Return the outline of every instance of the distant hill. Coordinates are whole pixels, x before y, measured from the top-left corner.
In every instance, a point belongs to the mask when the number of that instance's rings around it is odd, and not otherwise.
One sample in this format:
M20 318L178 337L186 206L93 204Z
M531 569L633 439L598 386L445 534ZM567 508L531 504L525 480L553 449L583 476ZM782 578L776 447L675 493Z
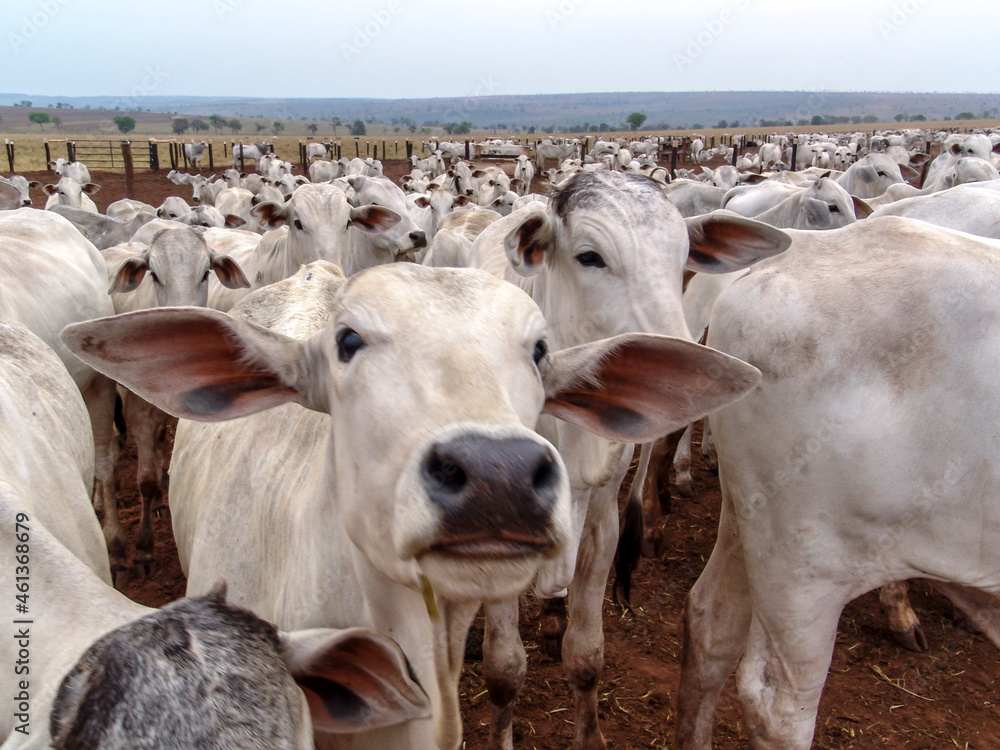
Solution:
M989 117L1000 116L1000 94L976 93L826 92L712 92L631 92L417 99L359 99L355 98L293 99L176 96L122 97L82 97L12 93L0 95L0 107L30 100L33 109L56 107L77 113L84 109L129 111L132 116L158 113L291 120L329 121L335 116L345 123L356 120L418 126L467 121L479 129L500 125L506 129L534 127L541 129L605 124L614 129L634 111L646 113L645 128L672 128L711 127L722 120L739 122L743 126L765 126L764 121L800 123L819 117L862 118L869 115L884 123L901 114L909 118L920 115L931 121L954 117L960 112ZM18 127L4 113L1 128ZM84 118L89 122L109 119L111 112L105 117L96 114ZM70 118L60 113L64 122L77 122L79 114Z

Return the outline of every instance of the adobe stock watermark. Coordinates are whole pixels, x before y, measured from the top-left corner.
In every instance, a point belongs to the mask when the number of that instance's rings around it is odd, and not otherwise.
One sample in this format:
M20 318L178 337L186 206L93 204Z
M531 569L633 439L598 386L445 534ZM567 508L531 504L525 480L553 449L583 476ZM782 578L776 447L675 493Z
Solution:
M38 10L30 15L22 17L20 25L18 29L19 33L8 32L7 38L13 52L17 52L22 47L27 44L37 36L41 30L48 26L59 13L61 9L69 4L72 0L39 0L38 5Z
M550 8L546 10L546 19L551 29L555 29L573 16L581 6L585 4L586 0L562 0L554 9Z
M751 0L733 0L731 8L725 8L714 18L702 24L703 28L693 35L688 35L683 52L674 52L673 59L678 71L682 71L699 59L712 44L722 35L726 28L736 21L740 12L746 10Z
M217 18L222 21L230 14L240 7L244 2L244 0L213 0L213 8Z
M900 3L894 3L888 17L879 20L878 24L878 28L884 40L888 40L890 36L900 30L922 6L926 0L905 0Z
M366 22L356 27L350 43L346 42L340 42L340 50L344 58L348 62L359 55L390 25L395 18L403 12L402 3L397 0L390 0L384 8L374 11Z
M125 114L129 111L137 111L141 106L141 98L152 94L159 88L163 81L169 77L169 73L165 72L159 64L152 66L146 66L142 79L130 91L128 95L115 99L112 105L111 110ZM117 127L112 118L119 115L112 115L99 123L99 130L110 129Z

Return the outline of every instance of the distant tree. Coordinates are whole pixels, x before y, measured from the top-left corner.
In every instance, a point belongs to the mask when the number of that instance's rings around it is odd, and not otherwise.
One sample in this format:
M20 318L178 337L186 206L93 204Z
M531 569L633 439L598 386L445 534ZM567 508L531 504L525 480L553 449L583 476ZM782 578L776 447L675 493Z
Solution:
M551 134L555 132L556 126L553 124L542 129L542 132L547 134Z
M646 120L648 116L640 112L634 112L629 114L626 120L632 131L637 131Z
M237 118L229 119L227 123L232 133L240 133L243 127L241 120Z
M189 120L185 118L177 118L172 121L171 127L173 134L182 135L190 128L191 124Z
M274 135L278 135L285 130L285 126L283 122L275 120L272 124L272 132Z
M904 113L899 113L894 116L894 120L898 122L906 121L907 117Z
M942 120L947 121L951 121L952 119L951 117L947 116L946 116L942 118L944 119Z
M455 132L458 134L468 134L474 126L474 124L468 121L462 121L457 127Z
M855 124L860 124L862 121L862 116L856 115L851 117L851 122Z
M729 127L729 124L727 120L723 119L722 119L716 124L715 128L720 129L724 129Z
M113 121L122 134L126 134L134 130L136 125L135 119L127 115L122 115L113 118Z
M28 116L29 121L39 125L40 129L43 129L43 125L50 122L50 118L49 114L45 112L36 111L34 112L30 112Z
M926 116L922 114L917 114L909 117L910 122L918 121L916 122L922 122L927 120Z
M209 123L211 127L215 129L216 134L221 134L222 129L226 124L226 120L220 116L216 114L212 114L209 118Z
M313 135L317 134L318 129L318 125L315 123L311 123L307 126L307 130Z
M197 131L206 131L210 129L210 125L203 120L199 118L191 119L191 126L192 130Z
M807 126L811 124L810 120L808 120L803 118L796 121L796 125L799 126Z
M260 123L256 123L256 132L259 133L265 132L267 128L265 124Z
M961 112L955 115L953 119L958 120L975 119L975 113L968 111L964 111L966 112Z
M695 130L699 130L703 129L703 124L697 122L693 124L691 129Z
M588 130L590 132L600 132L600 128L599 125L595 124L590 126Z
M824 125L824 119L821 115L816 115L811 118L810 123L812 125Z
M18 102L15 106L19 106L28 107L32 106L32 101L23 99Z
M457 123L450 122L443 125L442 124L442 128L446 134L451 135L453 134L458 126Z
M354 136L361 136L366 135L366 127L364 122L360 119L356 119L350 127L350 134Z
M610 130L610 125L604 122L600 122L598 126L599 132L606 132Z
M866 124L870 124L878 122L878 118L875 116L870 114L866 115L862 118L862 122Z
M62 123L61 117L57 115L51 115L51 121L56 128L58 129L61 127Z
M415 133L418 127L415 123L411 123L407 125L407 127L411 135Z
M343 125L342 120L338 117L333 117L331 122L333 129L333 133L336 137L337 128Z
M529 134L535 134L537 128L533 125L528 127L526 133Z

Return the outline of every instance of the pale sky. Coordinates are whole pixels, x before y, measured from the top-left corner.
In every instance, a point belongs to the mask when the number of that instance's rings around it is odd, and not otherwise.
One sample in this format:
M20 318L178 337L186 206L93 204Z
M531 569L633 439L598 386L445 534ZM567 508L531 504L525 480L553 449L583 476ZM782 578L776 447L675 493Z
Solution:
M3 0L0 28L3 91L48 96L204 95L209 96L409 98L620 91L777 90L818 91L997 92L1000 55L997 51L1000 3L965 0L842 0L820 3L797 0L700 0L696 2L607 2L603 0L281 0Z

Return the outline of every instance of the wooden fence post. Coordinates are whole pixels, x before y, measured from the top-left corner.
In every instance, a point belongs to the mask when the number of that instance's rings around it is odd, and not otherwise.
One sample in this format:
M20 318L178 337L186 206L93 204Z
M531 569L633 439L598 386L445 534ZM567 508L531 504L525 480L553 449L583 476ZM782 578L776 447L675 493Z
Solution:
M672 140L671 143L671 167L670 167L672 179L676 177L678 146L676 140Z
M244 150L242 141L238 144L239 152L239 160L241 176L245 172L244 159ZM234 151L238 147L234 145Z
M75 145L72 141L68 140L66 142L67 153L67 157L70 162L75 161Z
M213 147L210 141L208 146L209 164L209 171L212 171L214 168Z
M409 164L413 154L413 144L410 140L406 140L405 142L406 158Z
M45 152L46 162L46 167L47 171L51 172L53 171L52 162L49 143L46 141L43 143Z
M158 144L155 139L149 139L148 143L149 145L149 159L150 169L153 171L159 171L160 167L159 163Z
M121 143L121 150L123 158L125 171L125 197L129 199L134 199L134 173L131 148L131 141L122 140Z
M468 160L470 159L470 144L469 140L465 140L465 159Z
M12 174L14 171L14 162L15 158L14 149L14 143L11 141L5 139L5 144L9 166L9 170Z

